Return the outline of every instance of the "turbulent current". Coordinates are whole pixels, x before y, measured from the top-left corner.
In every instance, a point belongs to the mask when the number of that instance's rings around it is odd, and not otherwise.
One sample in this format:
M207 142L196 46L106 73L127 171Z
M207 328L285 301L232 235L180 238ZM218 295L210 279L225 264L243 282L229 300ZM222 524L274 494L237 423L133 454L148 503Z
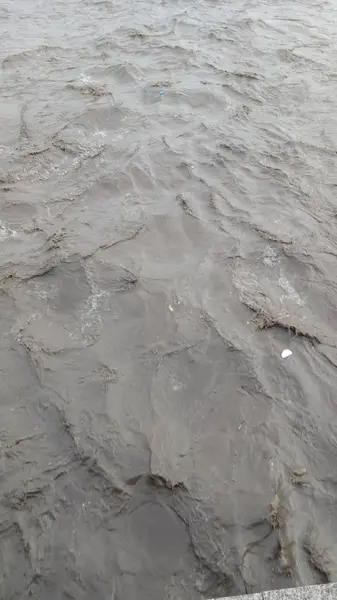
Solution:
M0 598L4 600L194 600L337 580L337 0L161 0L3 0L0 6L0 532Z

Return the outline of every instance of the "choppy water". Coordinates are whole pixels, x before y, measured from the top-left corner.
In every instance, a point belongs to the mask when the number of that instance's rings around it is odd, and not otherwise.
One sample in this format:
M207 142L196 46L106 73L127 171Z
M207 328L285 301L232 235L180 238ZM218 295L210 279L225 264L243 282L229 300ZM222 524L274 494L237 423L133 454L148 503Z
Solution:
M334 1L168 0L163 1L5 0L1 3L0 172L0 304L0 595L3 600L192 600L337 579L337 275L337 5ZM290 348L293 355L282 361L281 351Z

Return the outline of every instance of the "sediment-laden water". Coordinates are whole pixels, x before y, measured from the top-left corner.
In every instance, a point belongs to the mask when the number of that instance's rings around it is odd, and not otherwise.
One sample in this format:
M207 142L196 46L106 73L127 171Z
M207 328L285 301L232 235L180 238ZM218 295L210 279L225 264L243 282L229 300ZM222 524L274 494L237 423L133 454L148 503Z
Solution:
M0 184L0 595L2 600L191 600L337 580L337 58L336 3L292 0L165 1L5 0L1 3ZM293 351L287 359L280 358L284 348Z

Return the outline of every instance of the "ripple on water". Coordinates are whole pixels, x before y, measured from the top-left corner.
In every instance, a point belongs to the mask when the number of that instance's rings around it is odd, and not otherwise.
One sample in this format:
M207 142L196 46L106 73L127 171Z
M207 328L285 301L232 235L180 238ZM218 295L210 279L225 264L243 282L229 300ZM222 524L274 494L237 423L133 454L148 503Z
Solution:
M48 3L5 0L0 10L6 29L2 47L0 178L0 337L1 387L0 596L87 600L200 599L336 580L336 399L336 138L336 10L333 4L226 2L185 2L52 0ZM293 352L286 361L280 358L285 347Z

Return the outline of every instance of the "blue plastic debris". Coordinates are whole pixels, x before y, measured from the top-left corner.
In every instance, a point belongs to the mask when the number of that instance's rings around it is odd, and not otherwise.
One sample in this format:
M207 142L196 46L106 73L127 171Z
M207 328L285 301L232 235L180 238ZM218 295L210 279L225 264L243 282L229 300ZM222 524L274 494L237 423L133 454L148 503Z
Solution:
M162 91L159 92L160 95L163 95L164 93L163 89Z

